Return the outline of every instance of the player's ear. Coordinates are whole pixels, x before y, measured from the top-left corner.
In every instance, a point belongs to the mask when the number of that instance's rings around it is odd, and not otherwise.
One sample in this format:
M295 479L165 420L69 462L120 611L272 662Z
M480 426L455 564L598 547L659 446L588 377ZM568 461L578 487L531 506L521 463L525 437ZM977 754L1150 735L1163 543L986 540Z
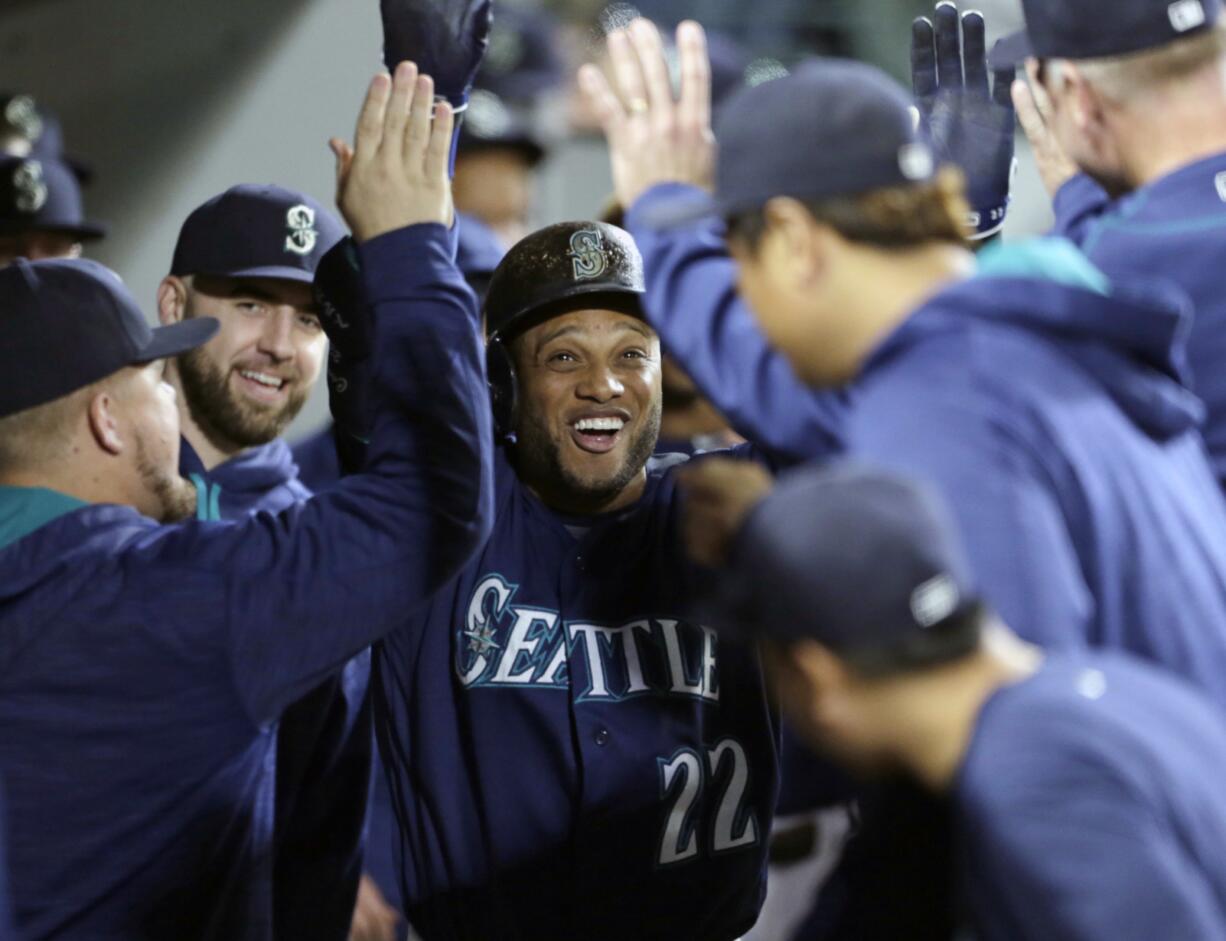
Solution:
M791 289L807 293L829 268L830 258L829 229L817 222L803 202L787 197L775 197L763 207L764 231L761 254Z
M116 404L115 393L111 382L105 382L92 389L87 405L89 426L94 440L100 449L113 456L122 454L125 446L115 408Z
M157 295L159 321L163 325L168 325L179 322L185 317L187 302L187 286L184 280L178 276L168 275L159 284Z

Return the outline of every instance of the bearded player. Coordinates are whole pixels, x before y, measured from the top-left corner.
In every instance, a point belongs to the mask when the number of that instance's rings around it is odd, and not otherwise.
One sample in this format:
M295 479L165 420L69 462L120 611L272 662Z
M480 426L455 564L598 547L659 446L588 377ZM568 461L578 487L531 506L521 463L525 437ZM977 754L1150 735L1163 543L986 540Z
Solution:
M341 221L311 197L275 185L239 185L202 204L184 221L170 270L159 286L158 311L164 325L206 315L221 325L211 341L170 363L166 379L176 388L181 430L180 471L195 481L202 515L232 519L263 511L276 513L311 495L281 434L303 407L321 371L327 345L311 288L319 260L345 234ZM364 653L349 663L341 676L329 680L285 711L278 727L274 903L279 937L340 937L347 931L360 870L363 816L372 750L368 699L369 655Z
M598 222L572 222L537 231L512 248L492 277L485 307L488 358L499 447L494 532L473 561L424 610L375 648L374 697L379 746L399 826L399 864L405 913L425 940L698 939L733 941L754 924L764 895L766 851L778 781L776 732L756 655L749 647L718 639L692 611L703 577L685 560L680 541L679 494L673 469L650 460L659 434L662 399L659 339L642 317L642 260L627 232Z

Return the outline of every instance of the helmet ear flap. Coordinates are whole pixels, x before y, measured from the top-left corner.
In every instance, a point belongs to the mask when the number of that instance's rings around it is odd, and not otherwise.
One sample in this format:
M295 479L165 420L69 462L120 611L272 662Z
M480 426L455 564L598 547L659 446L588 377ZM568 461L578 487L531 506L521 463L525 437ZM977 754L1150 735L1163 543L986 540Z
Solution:
M497 336L489 340L486 348L488 385L496 435L499 441L514 442L518 407L518 387L516 371L510 351Z

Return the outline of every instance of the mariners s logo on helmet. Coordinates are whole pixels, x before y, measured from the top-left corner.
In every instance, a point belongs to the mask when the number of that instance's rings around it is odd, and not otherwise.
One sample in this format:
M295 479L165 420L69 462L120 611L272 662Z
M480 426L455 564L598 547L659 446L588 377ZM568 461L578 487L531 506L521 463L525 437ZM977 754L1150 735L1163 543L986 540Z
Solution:
M40 162L32 160L22 161L13 174L13 184L15 191L15 205L18 211L26 213L36 213L45 205L48 195L47 187L43 177L43 169Z
M579 281L600 277L609 267L602 234L597 230L585 229L575 232L570 239L571 250L567 255L573 259L574 278Z
M307 255L315 248L319 232L314 228L315 218L315 211L310 207L304 204L298 204L288 210L286 223L288 231L285 243L285 250L301 255Z

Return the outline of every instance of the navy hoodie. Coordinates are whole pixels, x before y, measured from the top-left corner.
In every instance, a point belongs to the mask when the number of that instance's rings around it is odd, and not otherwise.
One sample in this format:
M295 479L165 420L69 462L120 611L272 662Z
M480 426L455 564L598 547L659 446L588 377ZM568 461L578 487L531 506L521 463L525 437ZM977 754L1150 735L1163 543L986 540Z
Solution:
M1192 387L1207 405L1207 418L1203 432L1218 480L1226 487L1226 310L1223 270L1226 258L1226 152L1186 164L1113 203L1089 177L1078 174L1058 191L1053 203L1056 214L1055 233L1074 240L1097 267L1113 278L1150 277L1173 280L1192 298L1195 316L1188 345Z
M1184 384L1190 315L1185 297L1172 287L1114 285L1062 239L996 249L980 257L980 275L936 294L879 345L848 389L838 393L805 389L763 338L735 291L735 268L721 245L717 221L666 232L645 225L653 203L673 199L685 188L671 185L654 188L634 205L628 220L646 258L648 316L686 371L751 441L774 428L769 448L792 457L822 458L837 449L933 482L950 502L965 538L980 589L1014 629L1027 639L1054 646L1094 645L1126 649L1191 679L1220 704L1226 703L1226 510L1197 431L1204 408ZM720 401L736 389L736 403Z
M443 226L418 225L384 235L359 247L377 328L374 382L378 405L368 472L348 479L329 495L233 522L160 526L125 506L85 505L49 491L0 487L0 754L9 799L12 879L19 926L29 941L49 938L266 940L272 937L271 884L276 721L283 711L405 617L457 571L488 534L492 508L490 417L487 405L467 393L485 384L476 302L451 262L453 249Z
M277 937L298 940L343 938L350 925L362 863L363 812L368 794L373 748L369 694L370 654L364 650L339 672L285 710L277 729L276 856L274 867L274 919ZM298 478L298 468L288 445L280 439L247 450L207 471L187 439L181 440L180 471L196 483L199 495L225 519L237 519L259 511L277 513L310 496L310 491Z

